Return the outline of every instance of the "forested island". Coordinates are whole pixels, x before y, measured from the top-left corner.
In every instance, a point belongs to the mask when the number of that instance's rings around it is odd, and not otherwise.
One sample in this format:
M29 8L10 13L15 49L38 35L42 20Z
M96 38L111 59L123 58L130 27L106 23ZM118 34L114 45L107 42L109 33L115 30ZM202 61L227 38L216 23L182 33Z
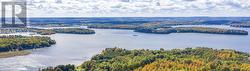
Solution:
M227 29L214 28L204 27L179 27L173 28L169 27L165 28L153 28L143 27L139 27L141 28L137 28L137 29L133 31L137 32L148 33L160 34L164 34L177 33L203 33L218 34L224 34L239 35L248 35L248 32L243 30L239 30Z
M91 60L87 61L82 64L78 66L72 65L61 65L54 67L50 67L42 69L41 71L95 71L197 71L195 70L202 71L245 71L250 70L250 54L233 50L227 49L216 49L201 47L197 47L199 48L192 48L178 49L166 50L162 49L158 50L150 50L146 49L134 50L128 50L120 48L107 48L99 54L96 55L91 58Z
M53 29L53 31L55 31L57 33L62 33L75 34L95 34L95 31L93 30L81 28L64 28L62 29Z
M47 47L52 46L50 45L56 44L56 41L51 39L50 37L46 37L32 36L24 36L16 35L12 35L10 36L0 36L0 58L3 57L8 57L21 55L25 55L29 53L29 52L22 51L20 50L33 49Z

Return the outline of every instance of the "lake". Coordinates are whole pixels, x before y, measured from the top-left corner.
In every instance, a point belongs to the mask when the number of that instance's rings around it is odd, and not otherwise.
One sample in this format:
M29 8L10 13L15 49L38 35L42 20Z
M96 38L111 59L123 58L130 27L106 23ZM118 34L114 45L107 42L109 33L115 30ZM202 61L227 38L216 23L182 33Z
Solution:
M229 35L213 34L191 33L183 33L161 34L150 34L133 32L132 30L124 30L104 29L94 29L96 32L96 34L90 35L68 34L59 34L51 35L52 39L56 40L57 44L52 46L48 48L44 48L31 50L32 54L24 56L20 56L8 58L0 58L0 71L24 71L28 70L31 71L35 71L39 69L37 68L42 68L50 66L55 66L61 64L74 64L78 65L85 61L90 59L94 55L100 53L103 49L108 48L118 47L128 49L158 49L162 48L167 49L181 48L182 49L188 47L208 47L218 49L233 49L245 52L250 53L250 35ZM250 33L250 28L233 28L228 26L218 25L207 25L204 27L213 27L222 28L239 29L246 30ZM185 25L183 26L174 26L177 27L189 27L189 25ZM203 25L190 25L193 26L205 26Z

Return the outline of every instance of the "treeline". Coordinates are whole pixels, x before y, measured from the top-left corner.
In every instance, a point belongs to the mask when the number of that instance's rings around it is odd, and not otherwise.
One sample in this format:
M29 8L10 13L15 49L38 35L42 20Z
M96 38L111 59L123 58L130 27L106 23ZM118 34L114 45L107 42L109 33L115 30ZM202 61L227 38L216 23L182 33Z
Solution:
M246 24L235 24L229 25L232 27L241 27L246 28L250 28L250 23Z
M25 32L32 32L43 35L50 35L58 33L62 33L73 34L95 34L95 31L90 29L78 28L68 28L54 29L45 29L31 28L18 28L14 29L10 28L12 29L0 29L0 34L8 34L12 33Z
M81 28L63 28L61 29L53 29L53 31L55 31L57 33L63 33L76 34L95 34L95 31L93 30Z
M87 24L88 28L102 29L126 29L133 30L137 28L137 26L133 25L121 24L117 25L109 24L90 24L92 25L88 25Z
M203 27L182 27L170 28L172 27L168 28L170 27L166 28L156 28L144 27L140 27L135 30L133 31L137 32L148 33L163 34L178 33L203 33L218 34L224 34L239 35L248 35L248 32L243 30L226 29L215 28Z
M32 36L24 36L14 35L12 36L0 36L0 52L16 51L22 50L29 49L39 48L48 47L56 43L56 41L51 39L50 37L46 37Z
M152 22L138 23L122 24L106 24L108 23L102 24L103 23L95 24L84 24L89 27L88 28L104 29L125 29L134 30L139 27L149 27L153 28L166 27L180 25L195 25L200 24L200 21L154 21Z
M141 27L145 27L156 28L166 27L173 26L173 24L164 24L160 22L150 22L150 23L136 24L89 24L85 25L89 27L88 28L103 29L121 29L134 30Z
M76 65L67 64L69 65L59 65L55 67L48 67L44 69L40 69L37 71L76 71L77 70L75 66Z
M50 35L58 33L74 34L95 34L95 31L93 30L81 28L63 28L59 29L40 29L34 30L32 31L42 35Z
M51 29L35 29L37 30L33 30L32 32L36 32L37 34L44 35L49 35L56 34L56 32Z
M123 29L134 30L136 32L147 33L162 34L179 33L201 33L218 34L223 34L240 35L248 35L248 32L243 30L226 29L215 28L205 27L179 27L173 28L170 26L174 24L168 24L160 22L152 22L154 23L150 23L138 24L140 25L136 24L130 24L132 25L124 24L115 25L113 24L92 24L88 25L87 24L88 28L105 29Z
M108 48L104 50L101 54L96 55L91 58L91 60L85 62L79 66L65 65L60 65L56 67L51 67L43 69L41 70L44 71L68 71L69 69L72 71L245 71L250 70L250 54L237 51L233 50L223 49L219 50L210 48L197 47L199 48L174 49L170 50L159 49L161 50L150 50L146 49L136 50L128 50L120 48Z
M41 23L37 23L33 22L34 23L29 24L30 26L41 27L70 27L74 25L71 24L59 23L60 22L50 23L43 23L45 22Z

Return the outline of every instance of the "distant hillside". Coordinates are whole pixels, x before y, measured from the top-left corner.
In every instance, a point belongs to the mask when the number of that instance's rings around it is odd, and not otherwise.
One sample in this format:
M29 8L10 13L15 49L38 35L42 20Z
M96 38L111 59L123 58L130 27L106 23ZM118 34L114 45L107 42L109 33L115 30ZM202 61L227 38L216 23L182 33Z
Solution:
M28 21L32 24L44 24L49 23L53 24L54 23L71 24L91 23L101 23L118 24L122 24L139 23L155 22L158 21L184 21L182 22L188 21L207 21L209 23L215 22L221 24L219 23L233 22L250 21L250 17L97 17L89 18L71 17L62 17L48 18L44 18L40 17L42 18L29 18ZM203 22L205 23L207 22Z

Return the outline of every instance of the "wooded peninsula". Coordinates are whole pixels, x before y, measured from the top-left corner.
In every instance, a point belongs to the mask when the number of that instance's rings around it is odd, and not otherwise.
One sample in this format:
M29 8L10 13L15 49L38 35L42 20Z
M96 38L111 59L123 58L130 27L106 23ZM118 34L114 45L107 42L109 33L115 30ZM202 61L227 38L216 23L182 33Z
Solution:
M54 67L50 67L42 69L41 71L197 71L195 70L202 71L245 71L250 70L250 54L233 50L227 49L216 49L201 47L197 47L199 48L192 48L178 49L166 50L162 49L158 50L150 50L146 49L136 50L128 50L120 48L107 48L99 54L96 55L91 58L91 60L87 61L82 64L78 66L72 65L71 64L67 65L61 65Z
M12 35L14 36L10 35L12 36L0 36L0 57L11 57L13 56L26 55L30 53L26 51L22 51L22 50L33 49L39 48L50 47L52 45L56 44L56 41L51 39L50 37L46 37L34 36L28 36Z
M239 30L227 29L214 28L204 27L184 27L168 28L149 28L141 27L143 28L138 28L135 30L133 31L137 32L148 33L160 34L164 34L177 33L202 33L217 34L223 34L238 35L248 35L248 32L243 30Z

